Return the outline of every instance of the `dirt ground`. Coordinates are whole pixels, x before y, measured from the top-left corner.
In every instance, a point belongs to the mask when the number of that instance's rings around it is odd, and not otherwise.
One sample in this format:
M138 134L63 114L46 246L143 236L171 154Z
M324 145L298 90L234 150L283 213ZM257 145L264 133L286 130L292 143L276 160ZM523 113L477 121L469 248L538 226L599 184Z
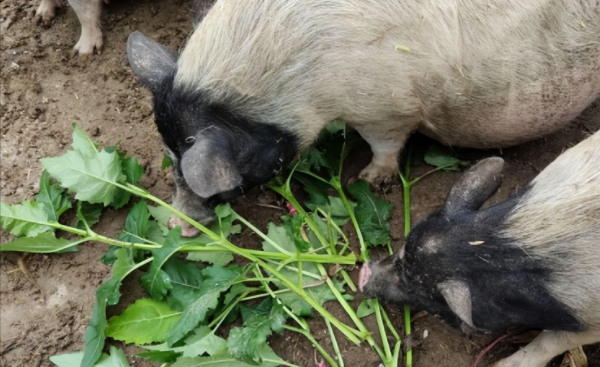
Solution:
M71 50L79 35L79 23L75 14L68 6L58 12L56 19L47 27L35 23L34 14L39 0L2 0L1 5L0 28L2 35L0 59L2 71L0 101L2 118L1 133L1 200L13 204L32 197L37 191L41 171L40 158L62 154L71 142L72 123L77 123L99 143L111 145L120 144L130 155L137 156L147 172L140 183L154 195L167 200L171 195L170 174L160 169L163 156L162 143L153 123L150 93L139 84L128 66L125 45L128 34L137 30L174 49L180 48L192 30L189 2L177 0L114 1L104 8L102 18L105 47L101 55L95 55L85 61L71 56ZM19 269L19 254L3 253L0 259L0 366L51 366L48 356L81 350L83 333L90 318L95 289L109 276L109 268L98 261L106 250L105 244L86 244L76 253L57 255L28 255L21 258L38 286L28 280ZM600 101L598 101L565 129L545 138L509 149L488 151L456 150L461 157L471 160L499 154L506 160L504 183L491 202L502 200L523 186L564 150L600 128ZM415 338L414 367L455 367L470 366L479 352L499 335L477 335L469 338L445 325L435 317L427 315L416 319L413 328ZM457 174L437 173L420 182L412 191L413 224L442 203ZM233 203L235 210L264 230L269 221L275 221L284 211L257 206L258 201L278 205L276 195L256 188ZM298 334L285 333L271 338L271 346L285 360L303 366L315 366L314 347ZM346 341L340 341L347 367L379 366L375 352L365 345L356 346ZM395 204L392 235L396 249L403 241L401 188L396 183L386 195ZM95 230L102 235L115 236L122 227L126 212L106 211ZM132 300L143 292L133 280L122 285L126 295L121 304L110 310L110 315L119 313ZM489 353L479 366L484 366L514 351L519 344L503 342ZM355 154L346 176L355 175L371 158L367 149ZM332 346L323 323L315 318L310 325L319 342L328 349ZM600 367L600 345L586 347L591 367ZM243 231L234 241L249 247L259 247L259 240ZM135 349L127 348L128 358L138 367L153 366L134 355ZM389 307L389 313L398 330L402 329L402 312ZM410 141L415 146L424 147L431 143L427 138L417 136ZM429 169L422 162L413 169L417 176ZM342 315L338 305L327 304L334 315ZM2 243L10 238L3 232ZM561 363L557 358L552 365L556 367ZM374 320L366 320L371 327Z

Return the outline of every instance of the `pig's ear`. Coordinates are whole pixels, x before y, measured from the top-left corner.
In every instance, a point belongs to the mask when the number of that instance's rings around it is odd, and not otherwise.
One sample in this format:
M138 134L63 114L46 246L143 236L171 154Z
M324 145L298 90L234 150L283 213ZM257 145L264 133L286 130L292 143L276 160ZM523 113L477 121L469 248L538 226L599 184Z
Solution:
M502 177L501 173L504 162L502 158L497 157L493 157L482 160L472 167L458 179L452 188L445 204L445 213L450 214L465 210L470 211L479 209L483 204L497 189L501 183Z
M242 183L242 178L228 147L220 145L217 139L205 138L197 138L193 146L184 153L181 159L181 168L183 176L186 182L195 194L203 198L208 198L216 194L234 189Z
M152 90L156 90L159 85L164 78L172 74L175 69L177 60L177 56L165 46L158 43L148 38L141 33L137 31L129 35L127 42L127 51L128 59L132 69L138 77L141 83Z
M472 306L470 290L468 286L464 281L458 280L447 280L437 285L437 287L446 301L451 310L465 323L471 327L474 327L472 319Z

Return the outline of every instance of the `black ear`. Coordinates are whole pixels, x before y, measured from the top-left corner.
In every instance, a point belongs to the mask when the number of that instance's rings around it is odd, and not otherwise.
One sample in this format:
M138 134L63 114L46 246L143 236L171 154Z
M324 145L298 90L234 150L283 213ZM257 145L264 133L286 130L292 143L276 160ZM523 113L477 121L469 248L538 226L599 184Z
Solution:
M203 198L208 198L216 194L234 189L242 183L242 178L231 154L229 146L221 146L217 140L212 137L201 137L197 138L193 146L182 155L181 162L181 168L183 176L189 186L195 194Z
M483 204L497 189L500 186L502 178L501 173L504 162L502 158L497 157L493 157L482 160L472 167L458 179L452 188L445 204L445 213L450 214L465 210L473 211L479 209Z
M176 68L177 56L165 46L158 43L148 38L141 33L137 31L131 34L128 38L127 45L127 51L128 59L132 69L138 77L141 83L152 90L156 90L160 82L167 76L172 74Z

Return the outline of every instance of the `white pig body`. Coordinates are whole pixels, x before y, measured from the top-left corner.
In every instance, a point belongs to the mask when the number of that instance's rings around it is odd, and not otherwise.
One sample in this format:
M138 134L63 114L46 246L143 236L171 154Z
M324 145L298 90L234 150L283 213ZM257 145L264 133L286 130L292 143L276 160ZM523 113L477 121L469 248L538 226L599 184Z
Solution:
M596 0L425 0L364 1L360 0L219 0L198 26L179 56L135 32L127 44L130 63L142 82L153 90L157 126L179 168L181 178L176 190L175 205L198 220L206 219L209 211L191 208L223 193L245 189L267 181L298 152L311 144L328 121L340 119L355 127L368 142L374 154L372 161L361 173L361 177L377 185L395 175L398 155L411 131L419 130L449 145L482 148L503 147L534 139L563 127L600 96L600 2ZM207 152L213 157L220 151L219 168L204 167L191 162L209 162ZM255 132L266 126L272 132L259 138ZM239 147L239 141L255 142L263 138L264 143ZM266 157L260 154L268 147L277 147ZM182 142L195 140L192 149ZM185 189L185 201L176 198ZM198 196L193 205L188 198ZM179 160L190 162L181 167Z

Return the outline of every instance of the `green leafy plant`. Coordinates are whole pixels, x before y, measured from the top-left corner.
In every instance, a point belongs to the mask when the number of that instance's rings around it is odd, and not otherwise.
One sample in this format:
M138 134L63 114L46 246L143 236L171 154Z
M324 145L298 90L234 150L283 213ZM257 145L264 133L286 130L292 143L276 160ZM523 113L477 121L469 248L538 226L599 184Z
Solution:
M0 225L17 237L0 247L0 251L47 253L77 251L80 244L95 241L112 245L101 260L112 268L112 277L96 290L96 300L84 338L85 346L82 352L51 357L56 366L128 366L123 352L111 346L109 354L103 354L106 338L135 344L145 349L139 356L174 367L208 364L216 366L294 366L275 355L266 342L269 335L287 330L304 335L331 366L345 366L334 332L334 328L355 344L365 341L379 353L385 366L398 366L400 339L378 300L364 300L356 312L349 303L352 297L346 290L357 291L345 268L354 266L357 259L367 260L371 246L383 245L391 252L389 230L392 205L372 193L365 181L347 185L348 196L340 184L343 162L352 146L358 141L358 134L334 122L323 133L328 144L320 143L301 157L285 180L275 180L269 186L287 200L295 212L281 217L281 224L270 223L265 234L227 205L216 207L216 221L208 226L201 225L136 185L143 173L142 166L115 147L99 147L74 125L72 150L59 157L41 159L45 170L40 179L40 191L33 201L26 201L16 205L1 204ZM129 210L123 229L116 238L103 237L90 228L99 221L103 209L108 206L118 209L127 205L133 195L141 198ZM135 270L142 271L141 284L150 297L138 299L121 314L107 319L107 308L119 302L121 282ZM324 318L336 357L331 356L315 339L305 319L317 314ZM229 237L241 232L245 228L262 238L262 251L245 249L232 243ZM191 239L181 237L179 228L169 230L164 223L173 213L201 231L201 235ZM330 314L322 305L328 301L338 301L352 322L347 324ZM378 323L382 344L378 344L360 318L374 314ZM350 224L359 239L360 253L354 254L342 225ZM292 181L300 182L310 198L301 206L291 190ZM406 194L418 179L408 182L409 169L408 165L402 177ZM76 217L71 224L63 215L68 209L75 210ZM221 327L236 320L238 324L227 333ZM233 264L235 257L248 264L242 267ZM389 344L386 328L395 341L393 347Z

